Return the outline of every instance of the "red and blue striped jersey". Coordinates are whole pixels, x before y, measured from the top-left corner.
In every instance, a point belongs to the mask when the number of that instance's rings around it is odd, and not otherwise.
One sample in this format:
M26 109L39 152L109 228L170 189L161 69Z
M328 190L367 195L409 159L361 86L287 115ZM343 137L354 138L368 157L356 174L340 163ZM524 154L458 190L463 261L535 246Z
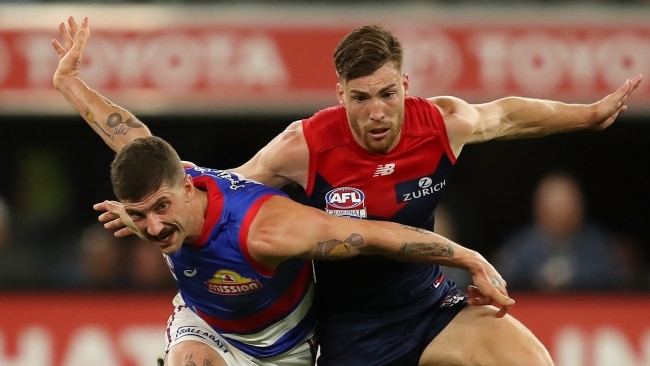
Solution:
M251 356L263 358L279 355L306 341L313 334L316 320L312 305L314 293L313 277L311 262L301 259L289 259L272 271L262 267L249 255L247 240L250 225L261 205L270 197L285 194L281 191L270 188L227 171L193 167L185 170L191 176L196 187L207 191L208 201L206 220L200 239L193 245L185 245L178 251L165 257L178 284L180 292L186 304L232 344Z

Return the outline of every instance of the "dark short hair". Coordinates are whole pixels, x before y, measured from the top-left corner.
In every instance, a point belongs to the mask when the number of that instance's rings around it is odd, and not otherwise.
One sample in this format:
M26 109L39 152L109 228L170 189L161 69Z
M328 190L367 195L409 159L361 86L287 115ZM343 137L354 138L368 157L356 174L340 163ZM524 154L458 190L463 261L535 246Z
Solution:
M170 144L158 137L150 136L137 138L126 145L117 153L111 165L111 181L114 193L119 201L138 201L158 190L164 184L174 188L182 183L185 173L180 159L177 153Z
M388 62L394 62L400 71L402 69L403 59L403 49L399 40L388 30L379 25L366 25L352 31L341 40L334 51L334 63L337 74L340 80L347 81L370 75L383 66Z

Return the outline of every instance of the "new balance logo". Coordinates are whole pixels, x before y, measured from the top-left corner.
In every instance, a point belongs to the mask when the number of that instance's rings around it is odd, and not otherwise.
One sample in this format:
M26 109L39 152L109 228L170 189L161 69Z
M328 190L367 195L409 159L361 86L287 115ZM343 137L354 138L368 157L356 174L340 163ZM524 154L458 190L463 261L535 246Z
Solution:
M390 175L394 172L395 164L393 163L390 163L382 165L380 164L373 175L373 177Z

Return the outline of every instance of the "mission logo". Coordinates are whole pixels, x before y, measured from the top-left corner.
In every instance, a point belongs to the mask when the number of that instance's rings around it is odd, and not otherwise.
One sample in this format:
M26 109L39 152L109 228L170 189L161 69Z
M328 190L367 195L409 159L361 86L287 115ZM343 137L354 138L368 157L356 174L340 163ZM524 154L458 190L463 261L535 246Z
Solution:
M261 289L262 285L257 279L253 279L241 276L240 274L230 270L218 270L210 280L205 281L209 291L215 293L223 295L239 295L253 292L257 290Z

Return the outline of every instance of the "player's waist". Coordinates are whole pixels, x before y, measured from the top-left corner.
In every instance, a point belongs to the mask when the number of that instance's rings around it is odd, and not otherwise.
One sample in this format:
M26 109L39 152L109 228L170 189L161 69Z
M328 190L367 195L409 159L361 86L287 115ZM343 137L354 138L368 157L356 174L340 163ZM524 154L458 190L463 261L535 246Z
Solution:
M380 289L371 295L353 298L340 296L336 299L348 301L326 301L326 293L319 293L319 305L323 305L319 311L319 322L328 328L345 330L345 332L352 330L362 331L374 328L374 327L401 321L412 317L419 312L442 301L452 289L457 287L441 274L427 286L419 288L408 296L396 296L388 290L381 291Z
M316 327L316 312L312 308L297 323L289 322L280 322L276 323L272 326L255 333L244 334L230 333L220 333L223 337L228 339L231 344L244 352L257 358L277 357L291 350L299 344L309 341L314 335Z

